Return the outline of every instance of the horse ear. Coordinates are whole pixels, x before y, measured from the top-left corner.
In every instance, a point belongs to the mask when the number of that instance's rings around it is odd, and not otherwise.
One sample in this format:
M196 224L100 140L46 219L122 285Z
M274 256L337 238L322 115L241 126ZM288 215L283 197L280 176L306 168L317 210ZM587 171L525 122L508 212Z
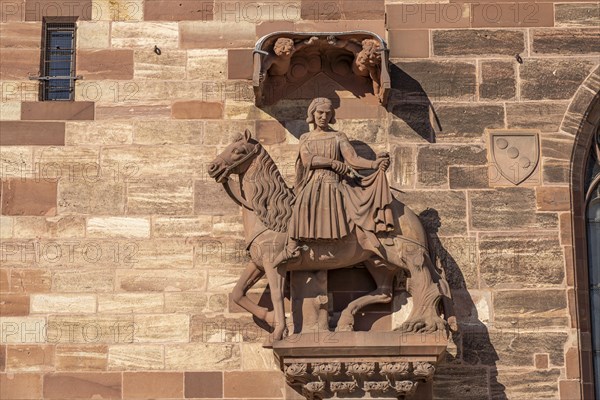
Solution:
M250 133L249 129L246 129L244 133L244 138L247 142L248 141L252 138L251 131Z

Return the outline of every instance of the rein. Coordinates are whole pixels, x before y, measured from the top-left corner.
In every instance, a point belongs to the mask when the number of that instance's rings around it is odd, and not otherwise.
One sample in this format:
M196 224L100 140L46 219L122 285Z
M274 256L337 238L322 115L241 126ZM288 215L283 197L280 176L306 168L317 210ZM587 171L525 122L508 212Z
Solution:
M254 211L254 210L248 200L243 197L241 189L241 185L242 183L240 178L240 189L238 190L233 189L229 183L229 180L227 177L224 182L222 183L227 194L240 206L244 207L250 211ZM230 175L231 171L258 154L259 150L260 150L259 145L256 145L253 151L249 152L246 156L232 164L226 167L223 173L226 177ZM222 161L226 164L225 160L222 157L218 156Z

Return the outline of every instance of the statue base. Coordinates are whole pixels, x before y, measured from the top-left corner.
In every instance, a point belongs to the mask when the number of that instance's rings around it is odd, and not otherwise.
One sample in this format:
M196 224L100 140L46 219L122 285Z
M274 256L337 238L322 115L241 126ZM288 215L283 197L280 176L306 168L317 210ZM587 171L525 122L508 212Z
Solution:
M288 384L308 399L348 398L411 399L426 400L432 398L432 380L436 364L440 361L447 346L447 339L444 333L440 332L432 334L409 334L398 332L320 332L291 335L283 340L273 343L273 349L277 363L285 374Z

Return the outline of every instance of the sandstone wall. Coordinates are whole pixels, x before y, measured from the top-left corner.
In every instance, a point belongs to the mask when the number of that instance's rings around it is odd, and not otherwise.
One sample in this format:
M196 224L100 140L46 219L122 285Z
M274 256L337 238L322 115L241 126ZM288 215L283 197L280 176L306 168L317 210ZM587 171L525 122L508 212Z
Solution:
M394 159L389 175L399 199L422 215L448 274L461 327L435 377L434 392L438 399L537 398L579 399L579 358L572 250L569 175L571 149L581 117L600 88L599 2L494 2L409 4L401 0L263 1L118 0L68 1L1 0L1 142L0 397L8 399L105 397L110 398L299 398L287 390L270 351L261 348L266 335L228 296L246 262L239 209L206 174L206 166L229 142L233 134L249 128L268 149L291 184L299 134L305 131L306 99L338 88L317 84L303 97L256 109L251 85L252 49L258 37L277 30L318 31L370 30L389 38L393 89L387 111L371 96L359 100L339 89L338 129L378 151L389 151ZM27 77L39 74L42 15L79 15L77 38L77 84L74 104L38 103L38 85ZM517 188L499 177L489 153L489 130L514 128L540 131L540 162L535 174ZM400 300L389 306L372 308L358 318L361 328L389 329L397 323ZM333 275L333 291L347 300L370 288L358 271ZM267 284L261 281L253 295L258 300Z

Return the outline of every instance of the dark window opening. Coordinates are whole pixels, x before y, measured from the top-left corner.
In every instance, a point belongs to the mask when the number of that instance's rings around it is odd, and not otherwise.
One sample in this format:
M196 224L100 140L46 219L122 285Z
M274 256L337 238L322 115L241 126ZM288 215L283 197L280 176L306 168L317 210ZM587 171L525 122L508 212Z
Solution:
M46 100L50 101L57 100L69 101L74 99L74 87L76 78L75 71L75 40L76 24L74 20L68 21L62 20L44 19L42 55L42 75L39 79L41 84L41 100Z

